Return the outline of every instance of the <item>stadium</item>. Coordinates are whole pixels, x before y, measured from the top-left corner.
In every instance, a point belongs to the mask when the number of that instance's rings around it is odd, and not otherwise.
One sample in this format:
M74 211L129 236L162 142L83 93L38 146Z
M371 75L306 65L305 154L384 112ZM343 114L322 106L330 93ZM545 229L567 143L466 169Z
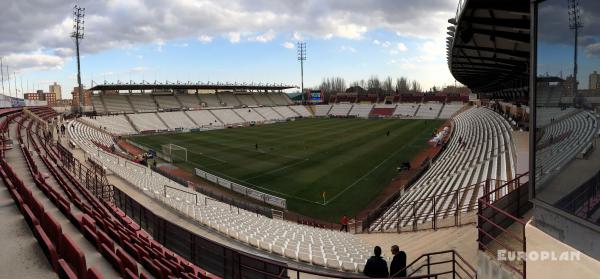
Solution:
M461 0L454 16L448 20L446 54L448 71L465 87L450 86L442 90L366 90L357 85L334 93L309 88L294 96L286 93L297 85L266 83L155 82L103 83L75 93L72 108L62 109L39 102L2 95L0 111L2 198L0 252L20 251L11 259L0 260L0 269L9 278L359 278L597 278L600 268L599 152L595 150L598 135L600 79L593 68L598 66L594 45L584 43L600 38L595 29L585 27L599 10L592 0L501 1ZM389 263L397 260L392 244L405 252L402 266L382 277L368 271L374 246L384 247L382 257ZM574 67L564 78L562 62ZM587 55L586 62L576 56L579 49ZM556 24L564 21L570 25L562 31ZM583 85L581 76L589 77L589 86ZM575 48L571 35L575 29Z

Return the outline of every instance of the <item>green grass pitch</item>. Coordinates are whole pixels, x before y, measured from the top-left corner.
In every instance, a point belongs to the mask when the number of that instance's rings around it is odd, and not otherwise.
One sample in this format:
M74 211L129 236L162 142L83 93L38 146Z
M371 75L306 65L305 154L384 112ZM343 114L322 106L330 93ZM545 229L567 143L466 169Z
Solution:
M178 134L139 136L130 139L160 151L162 145L171 143L188 148L188 162L176 163L192 173L196 167L246 186L287 199L288 209L309 216L335 222L343 215L353 216L368 205L392 179L397 174L396 167L402 162L411 160L419 151L426 147L433 130L442 124L444 120L377 120L355 119L306 119L294 121L253 127ZM324 205L322 192L326 192L326 200Z

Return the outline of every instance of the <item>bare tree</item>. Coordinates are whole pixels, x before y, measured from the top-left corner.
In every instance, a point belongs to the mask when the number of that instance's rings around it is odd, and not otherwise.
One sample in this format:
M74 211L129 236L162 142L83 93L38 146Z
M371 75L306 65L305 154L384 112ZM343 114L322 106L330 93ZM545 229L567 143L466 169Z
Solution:
M410 91L414 93L419 92L423 91L422 90L421 86L417 80L412 80L414 81L411 81Z
M332 77L328 78L324 78L319 88L323 93L328 94L343 92L346 90L346 83L344 79L340 77Z
M381 82L377 76L372 76L368 79L367 84L367 88L370 89L380 89L381 87Z
M396 80L396 91L400 92L401 93L408 92L409 90L409 84L407 78L403 77L401 77Z
M382 89L387 93L392 92L394 90L393 85L393 81L391 77L389 75L383 82Z

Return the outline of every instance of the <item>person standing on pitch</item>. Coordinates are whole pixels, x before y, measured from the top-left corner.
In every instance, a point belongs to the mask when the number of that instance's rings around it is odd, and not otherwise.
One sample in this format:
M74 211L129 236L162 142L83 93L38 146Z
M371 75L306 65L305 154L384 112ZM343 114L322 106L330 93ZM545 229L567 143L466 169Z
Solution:
M343 215L340 221L341 225L340 231L343 231L348 232L348 217L345 215Z
M395 278L398 277L406 277L406 254L404 251L400 251L398 246L394 244L391 248L391 253L394 255L392 260L390 264L390 276Z

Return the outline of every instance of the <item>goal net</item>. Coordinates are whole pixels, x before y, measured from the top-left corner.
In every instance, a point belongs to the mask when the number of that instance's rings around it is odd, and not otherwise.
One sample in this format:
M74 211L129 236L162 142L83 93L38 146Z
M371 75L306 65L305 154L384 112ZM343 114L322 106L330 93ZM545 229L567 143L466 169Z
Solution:
M162 145L162 152L170 157L173 163L178 162L187 162L188 158L188 152L187 148L183 147L173 144L164 144L166 145Z

